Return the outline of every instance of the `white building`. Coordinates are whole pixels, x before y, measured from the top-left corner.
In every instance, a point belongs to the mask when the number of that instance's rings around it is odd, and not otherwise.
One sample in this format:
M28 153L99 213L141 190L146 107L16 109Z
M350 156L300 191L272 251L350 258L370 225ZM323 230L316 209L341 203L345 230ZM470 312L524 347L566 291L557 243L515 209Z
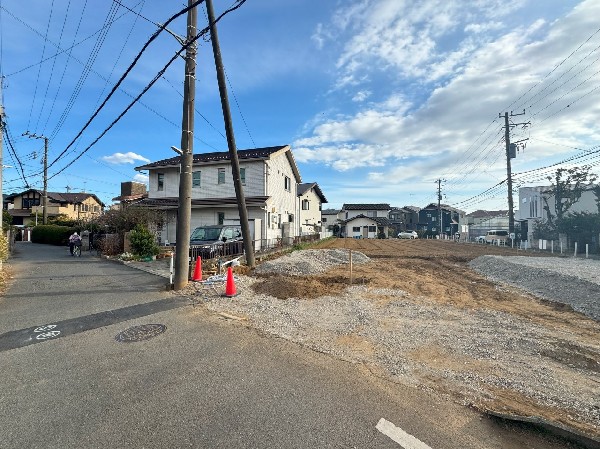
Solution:
M390 205L385 203L373 204L349 204L347 203L343 205L342 211L344 218L341 231L344 236L355 238L376 238L381 235L388 237L390 232L389 230L392 224L388 217L391 209Z
M294 237L300 235L301 230L299 218L298 185L302 180L289 145L273 147L239 150L238 155L241 179L249 218L254 240L272 240L284 237ZM190 228L206 225L229 224L238 224L240 220L231 167L229 152L194 154L192 170L192 207ZM136 167L137 171L148 170L149 186L148 197L135 203L140 206L158 208L166 211L166 222L160 232L160 241L172 243L176 241L176 228L179 188L180 156Z
M519 220L528 220L528 226L529 236L531 236L533 229L533 224L537 221L546 221L549 213L545 210L546 202L553 217L556 215L555 200L554 196L543 192L551 189L551 186L537 186L535 187L521 187L519 190L519 209L516 215ZM597 199L592 190L584 191L580 199L566 212L570 213L579 212L598 213Z
M322 203L328 203L326 199L317 183L307 183L299 184L297 188L298 193L299 211L299 216L300 234L313 234L318 232L321 230L322 218L321 219Z

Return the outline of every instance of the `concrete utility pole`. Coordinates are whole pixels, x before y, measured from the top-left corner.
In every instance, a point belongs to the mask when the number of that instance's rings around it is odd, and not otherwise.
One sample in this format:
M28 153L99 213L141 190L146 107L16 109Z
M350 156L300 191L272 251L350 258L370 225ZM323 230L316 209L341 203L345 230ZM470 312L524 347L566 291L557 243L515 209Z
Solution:
M185 287L189 280L189 262L192 180L194 118L196 55L197 44L193 43L186 49L185 62L185 74L181 142L182 156L181 154L178 214L177 218L175 264L174 289L179 290ZM191 41L197 34L197 8L193 7L188 11L187 20L187 42ZM187 5L191 6L195 1L189 0Z
M509 215L509 233L514 233L514 212L512 188L511 158L516 158L516 149L512 155L511 153L510 130L510 126L526 125L530 124L529 122L525 123L511 124L509 122L509 117L524 115L525 111L519 114L515 114L511 111L510 116L508 112L504 112L505 126L505 142L506 156L507 178L508 201ZM502 118L502 114L499 114L499 118Z
M242 232L246 262L249 267L255 267L254 250L251 239L248 220L248 216L243 188L241 181L238 157L229 105L223 65L220 50L217 31L213 9L212 0L206 0L206 4L211 34L211 39L216 68L220 95L224 119L229 152L232 166L232 172Z
M44 139L44 158L43 162L44 166L43 173L43 184L42 211L43 215L42 218L42 222L44 225L47 224L47 170L48 148L48 137L42 135L40 136L36 135L35 133L31 134L27 131L22 135L35 139Z
M4 116L5 118L4 110L2 102L3 77L0 77L0 196L3 200L3 191L2 186L3 178L2 180L3 162L3 144L4 122ZM0 216L0 232L3 231L3 220Z
M442 229L442 220L441 201L442 197L441 192L441 184L442 180L440 178L436 181L438 184L438 230L439 228L438 234L440 239L441 239Z

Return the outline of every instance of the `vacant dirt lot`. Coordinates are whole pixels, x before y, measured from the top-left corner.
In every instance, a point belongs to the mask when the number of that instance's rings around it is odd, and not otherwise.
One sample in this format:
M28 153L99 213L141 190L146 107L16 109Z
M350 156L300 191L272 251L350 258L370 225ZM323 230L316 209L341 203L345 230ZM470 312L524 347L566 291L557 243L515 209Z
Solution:
M351 287L349 265L340 265L323 273L304 276L288 276L273 274L251 276L240 286L241 294L232 301L203 296L207 307L247 318L251 325L265 332L293 340L317 350L365 365L375 375L445 394L464 404L483 410L504 414L534 417L596 437L600 434L600 324L567 307L542 300L515 288L491 282L468 267L468 262L481 255L545 255L483 245L425 240L369 240L336 239L318 243L317 249L343 248L361 252L370 257L370 262L353 266Z

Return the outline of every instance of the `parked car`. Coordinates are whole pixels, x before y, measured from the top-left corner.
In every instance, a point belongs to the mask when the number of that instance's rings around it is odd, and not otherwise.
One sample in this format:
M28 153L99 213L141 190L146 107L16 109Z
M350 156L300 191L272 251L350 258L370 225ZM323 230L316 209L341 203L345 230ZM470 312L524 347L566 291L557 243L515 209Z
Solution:
M418 235L416 231L403 231L399 233L397 237L401 239L417 239L418 237Z
M491 230L486 233L485 242L491 244L506 244L509 237L509 232L505 230Z
M243 254L243 245L242 234L240 225L214 225L212 226L203 226L195 228L191 235L190 244L193 257L200 256L204 259L209 259L222 256Z

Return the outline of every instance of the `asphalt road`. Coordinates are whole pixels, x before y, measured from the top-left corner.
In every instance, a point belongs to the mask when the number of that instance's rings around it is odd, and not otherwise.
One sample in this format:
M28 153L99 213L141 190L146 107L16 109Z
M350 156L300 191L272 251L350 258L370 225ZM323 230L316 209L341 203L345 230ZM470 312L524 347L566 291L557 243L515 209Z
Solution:
M84 254L81 259L70 258L66 249L22 243L10 265L15 274L11 287L0 300L0 448L122 448L126 447L279 448L372 448L439 449L526 448L553 449L578 447L537 430L484 417L469 409L429 393L379 380L361 366L353 365L279 339L263 336L240 322L223 319L166 292L162 278ZM122 343L114 339L121 331L142 324L165 324L166 332L145 341ZM420 445L403 431L422 441Z

